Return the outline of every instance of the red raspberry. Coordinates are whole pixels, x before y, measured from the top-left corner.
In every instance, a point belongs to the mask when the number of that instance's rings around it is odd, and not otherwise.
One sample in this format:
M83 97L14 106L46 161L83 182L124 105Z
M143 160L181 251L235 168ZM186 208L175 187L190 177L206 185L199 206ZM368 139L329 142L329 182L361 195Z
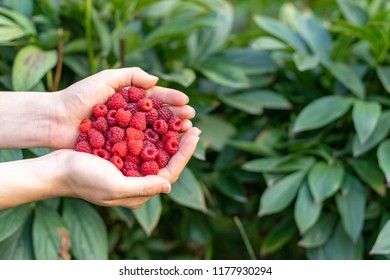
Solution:
M121 108L117 110L116 119L117 122L119 126L123 128L127 127L129 123L132 116L131 112L125 110Z
M130 177L142 177L142 175L140 171L138 170L131 169L129 170L125 173L125 176Z
M101 148L97 149L94 149L92 152L93 155L97 156L106 160L109 160L110 158L110 153L107 151Z
M158 109L159 118L165 120L167 122L169 122L169 119L173 117L173 114L171 110L166 107L160 107L162 108Z
M169 130L179 132L181 129L183 122L182 120L177 117L174 117L170 119L168 123L169 129Z
M134 114L130 121L130 127L133 127L139 130L143 131L146 127L146 121L145 114L142 112L138 112Z
M96 130L94 130L89 136L89 140L91 147L95 149L99 149L102 148L105 142L105 138L103 134L100 132ZM92 131L92 130L93 129L89 130Z
M156 161L145 161L147 162L143 162L141 166L141 171L144 176L151 175L157 175L158 173L159 167Z
M136 164L132 162L128 161L125 160L124 163L124 169L129 170L140 170L139 164Z
M151 142L147 140L144 140L143 143L144 148L147 147L151 147L155 148L155 145Z
M127 162L129 162L135 164L137 167L141 162L141 158L138 156L133 155L133 154L130 153L128 154L124 157L124 161ZM128 167L127 169L129 169Z
M156 149L161 150L163 150L165 146L163 142L162 141L158 141L155 145Z
M128 144L128 149L130 153L136 156L138 156L141 152L143 148L143 141L139 140L130 140L126 143Z
M132 127L130 127L126 129L126 135L128 140L144 140L145 136L143 132L139 130Z
M84 119L80 124L79 128L82 133L87 133L92 127L92 123L91 119Z
M165 149L169 154L173 155L178 151L179 145L179 139L177 138L170 138L165 144Z
M107 133L107 140L112 144L114 144L123 140L124 140L125 133L124 129L117 126L114 126L109 129Z
M128 90L125 88L120 88L116 90L116 93L118 93L122 95L122 96L126 102L129 102L129 97Z
M111 141L106 141L103 147L103 149L105 149L107 151L111 151L112 145L110 142Z
M133 86L128 89L129 98L129 102L138 102L138 101L146 96L146 91L144 89L138 88Z
M110 162L114 164L117 168L119 170L121 170L123 168L124 164L122 158L118 156L114 156L110 158Z
M88 139L88 138L86 133L80 133L77 138L76 141L76 143L83 141L87 141Z
M113 145L111 150L112 154L117 155L119 155L121 157L127 156L126 155L128 151L127 142L125 141L121 141L119 142L118 142Z
M105 117L98 117L96 121L93 124L94 128L99 131L104 133L105 132L108 130L108 125L107 121Z
M155 144L159 139L159 135L150 128L146 128L144 132L145 139Z
M154 108L157 110L161 108L163 106L163 102L159 99L153 96L151 96L148 98L152 101L153 107Z
M79 142L75 145L75 150L81 152L87 153L91 153L92 152L92 148L88 141L84 140L83 140Z
M151 109L151 110L146 113L146 119L147 125L152 125L158 118L158 111L154 108Z
M118 110L110 110L109 112L108 110L107 116L106 118L109 126L111 127L116 125L117 123L116 117L117 111Z
M133 115L138 112L139 112L138 104L136 103L128 103L126 109L127 107L127 110L131 112Z
M137 104L138 104L138 106L141 111L146 111L144 112L150 111L153 107L152 101L147 98L143 98L139 100Z
M110 100L107 104L108 106L108 108L117 110L121 108L126 108L127 104L125 100L121 94L119 93L114 93Z
M178 132L171 131L167 131L163 136L162 134L161 141L161 142L165 144L170 138L179 138L179 136Z
M165 150L158 150L158 152L157 156L156 161L158 164L159 168L164 168L168 163L171 157L170 153L169 155Z
M168 130L168 126L167 122L162 119L159 119L153 123L153 131L161 135L165 134Z
M108 110L106 105L102 104L96 104L93 108L93 115L97 118L101 117L105 117L107 114Z
M142 160L146 161L150 161L155 160L155 159L157 155L157 151L155 147L149 146L147 146L142 150L141 155Z

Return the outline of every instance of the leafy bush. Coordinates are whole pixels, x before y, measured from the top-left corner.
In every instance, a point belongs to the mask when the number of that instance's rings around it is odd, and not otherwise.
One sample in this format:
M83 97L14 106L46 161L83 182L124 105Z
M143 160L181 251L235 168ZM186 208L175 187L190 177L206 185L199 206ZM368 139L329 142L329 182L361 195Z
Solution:
M390 99L387 95L390 91L390 4L384 0L370 1L366 0L310 1L310 8L301 2L283 4L279 1L208 1L204 0L124 1L55 1L31 0L22 2L9 0L0 9L0 83L4 90L55 90L66 86L101 69L124 66L139 66L160 77L160 85L181 89L188 94L198 114L194 122L203 132L197 152L168 196L156 196L135 212L124 208L101 208L76 199L58 198L0 211L0 259L52 259L69 257L69 237L71 241L70 255L77 259L159 259L164 258L209 259L242 259L253 258L288 259L390 259L390 203L387 185L390 181ZM0 150L0 162L38 156L51 151L41 149ZM34 58L28 62L23 59L27 55Z

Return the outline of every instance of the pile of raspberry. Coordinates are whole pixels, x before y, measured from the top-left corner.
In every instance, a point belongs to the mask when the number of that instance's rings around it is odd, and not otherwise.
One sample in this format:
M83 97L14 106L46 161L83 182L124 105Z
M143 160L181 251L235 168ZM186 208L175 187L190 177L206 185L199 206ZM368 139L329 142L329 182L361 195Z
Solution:
M93 108L93 113L91 117L82 121L79 126L80 132L75 144L75 150L82 152L89 153L107 160L114 164L125 176L134 177L140 177L150 175L156 175L160 169L165 167L168 163L171 157L177 152L180 140L179 132L182 126L182 120L174 116L171 110L163 106L163 102L157 98L153 97L146 97L146 90L137 87L119 88L105 104L96 104Z

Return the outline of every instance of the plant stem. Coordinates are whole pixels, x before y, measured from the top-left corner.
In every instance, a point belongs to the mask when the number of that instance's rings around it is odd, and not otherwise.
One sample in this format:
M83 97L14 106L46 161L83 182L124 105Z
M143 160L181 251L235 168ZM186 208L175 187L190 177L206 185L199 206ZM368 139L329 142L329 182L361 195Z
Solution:
M92 20L91 16L92 10L92 0L87 0L86 7L85 24L87 41L88 45L88 56L91 68L91 73L93 74L97 72L95 60L94 55L93 43L92 38L92 29L91 24Z
M52 87L52 91L56 91L58 90L58 86L61 78L63 62L63 30L64 29L60 28L57 30L58 34L58 58L57 65L56 69L53 83Z
M252 260L256 260L256 256L254 252L253 248L250 242L247 234L240 220L237 216L233 216L235 217L233 218L236 225L239 230L240 233L243 240L248 253L251 259Z

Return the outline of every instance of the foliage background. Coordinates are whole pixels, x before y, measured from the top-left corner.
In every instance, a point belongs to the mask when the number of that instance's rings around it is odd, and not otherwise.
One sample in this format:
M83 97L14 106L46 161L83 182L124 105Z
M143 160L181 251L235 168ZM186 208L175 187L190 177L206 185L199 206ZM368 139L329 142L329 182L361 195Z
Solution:
M385 0L327 0L297 1L251 0L247 1L165 0L86 1L70 0L2 0L0 10L0 86L2 90L52 91L63 88L102 69L126 66L138 66L160 77L160 85L180 89L189 95L197 114L194 124L202 129L203 133L195 155L169 195L158 196L136 211L120 208L101 208L77 199L58 198L0 211L0 259L167 259L390 259L390 203L387 185L390 179L390 97L390 3ZM40 156L51 151L43 148L0 151L0 162ZM32 60L25 62L25 56L33 56Z

